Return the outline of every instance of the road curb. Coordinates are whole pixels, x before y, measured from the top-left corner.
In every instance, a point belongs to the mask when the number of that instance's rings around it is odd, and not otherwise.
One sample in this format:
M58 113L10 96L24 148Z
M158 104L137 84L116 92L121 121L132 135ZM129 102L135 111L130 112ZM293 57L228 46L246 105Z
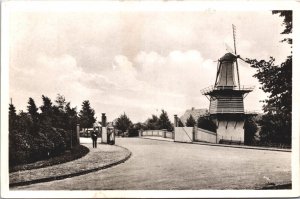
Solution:
M122 159L112 163L95 168L77 172L64 175L55 176L51 177L43 178L27 181L12 183L9 184L9 187L23 186L33 184L58 180L64 179L68 178L82 175L97 171L106 169L117 165L123 163L129 159L131 157L132 153L126 148L118 145L114 145L116 146L124 149L128 151L129 153L126 157Z
M144 139L160 141L170 142L179 143L192 144L205 145L210 146L223 147L236 148L245 149L262 150L270 151L287 152L291 152L291 150L289 149L282 149L270 148L266 148L260 147L262 148L256 147L247 146L233 145L215 144L211 143L197 142L186 142L172 141L159 139L144 137L146 138L141 137L140 138Z
M193 142L190 144L206 145L210 146L225 147L234 148L247 149L260 150L273 151L286 152L290 152L292 151L288 149L284 149L268 148L263 148L247 146L232 145L216 144L207 143L197 142Z
M174 142L176 141L166 140L158 139L154 139L146 137L139 137L139 138L151 140L154 140L168 142Z

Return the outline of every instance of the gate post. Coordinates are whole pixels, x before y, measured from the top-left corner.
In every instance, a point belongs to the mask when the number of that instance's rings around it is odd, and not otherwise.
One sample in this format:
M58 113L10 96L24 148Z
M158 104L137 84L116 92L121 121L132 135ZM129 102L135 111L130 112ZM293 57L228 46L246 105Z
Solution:
M178 127L178 118L176 114L174 116L174 128L177 127Z

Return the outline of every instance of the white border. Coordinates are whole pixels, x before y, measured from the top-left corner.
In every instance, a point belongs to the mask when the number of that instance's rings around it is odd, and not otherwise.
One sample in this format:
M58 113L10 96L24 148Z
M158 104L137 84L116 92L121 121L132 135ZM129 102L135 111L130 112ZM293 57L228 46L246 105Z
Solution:
M1 92L1 197L26 198L24 197L37 198L45 197L58 198L66 197L71 198L94 197L115 197L113 198L126 197L134 198L141 197L173 197L175 198L204 197L294 197L299 196L299 133L300 109L299 105L300 99L299 87L295 86L299 84L300 65L299 56L299 38L294 35L300 35L299 25L300 23L300 4L295 1L213 1L177 1L153 2L149 1L145 2L113 1L115 2L99 1L31 1L7 1L2 3L1 8ZM8 123L8 109L9 99L8 72L9 54L8 31L8 21L9 13L14 11L63 12L77 12L82 11L95 12L103 11L107 12L120 11L141 11L145 12L152 11L192 11L215 10L250 11L267 10L276 10L293 10L293 67L293 97L293 125L292 148L292 182L293 186L292 190L204 190L164 191L71 191L9 191L8 184Z

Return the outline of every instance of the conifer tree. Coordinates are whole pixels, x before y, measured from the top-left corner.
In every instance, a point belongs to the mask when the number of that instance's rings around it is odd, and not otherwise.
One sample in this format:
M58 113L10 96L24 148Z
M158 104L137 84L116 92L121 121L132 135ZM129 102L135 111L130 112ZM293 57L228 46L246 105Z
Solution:
M11 103L10 105L9 103L9 132L13 131L12 130L15 126L16 121L17 117L16 110L15 106Z
M91 108L89 100L84 100L82 104L82 108L79 113L79 121L82 129L83 128L89 128L93 127L93 125L96 121L95 113L94 109Z
M158 121L158 125L160 129L167 129L168 131L172 131L173 128L171 123L168 117L168 115L166 111L162 110L162 112L160 116Z
M190 115L186 122L186 126L189 127L194 127L196 124L196 122L192 115Z
M122 131L122 133L123 133L128 130L129 130L129 129L132 125L132 123L130 119L129 119L125 113L118 118L117 119L116 123L115 125L117 129Z

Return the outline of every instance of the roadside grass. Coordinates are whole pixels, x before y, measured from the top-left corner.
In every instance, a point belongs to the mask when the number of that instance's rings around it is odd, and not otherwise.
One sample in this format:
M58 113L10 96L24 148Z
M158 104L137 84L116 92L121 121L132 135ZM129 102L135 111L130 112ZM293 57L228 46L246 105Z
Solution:
M76 146L69 151L67 151L61 155L44 160L39 161L32 163L27 164L17 165L11 168L9 168L9 173L25 170L28 170L41 168L50 166L67 162L75 160L85 156L85 155L89 153L90 150L85 146L81 145L77 145L79 146Z

